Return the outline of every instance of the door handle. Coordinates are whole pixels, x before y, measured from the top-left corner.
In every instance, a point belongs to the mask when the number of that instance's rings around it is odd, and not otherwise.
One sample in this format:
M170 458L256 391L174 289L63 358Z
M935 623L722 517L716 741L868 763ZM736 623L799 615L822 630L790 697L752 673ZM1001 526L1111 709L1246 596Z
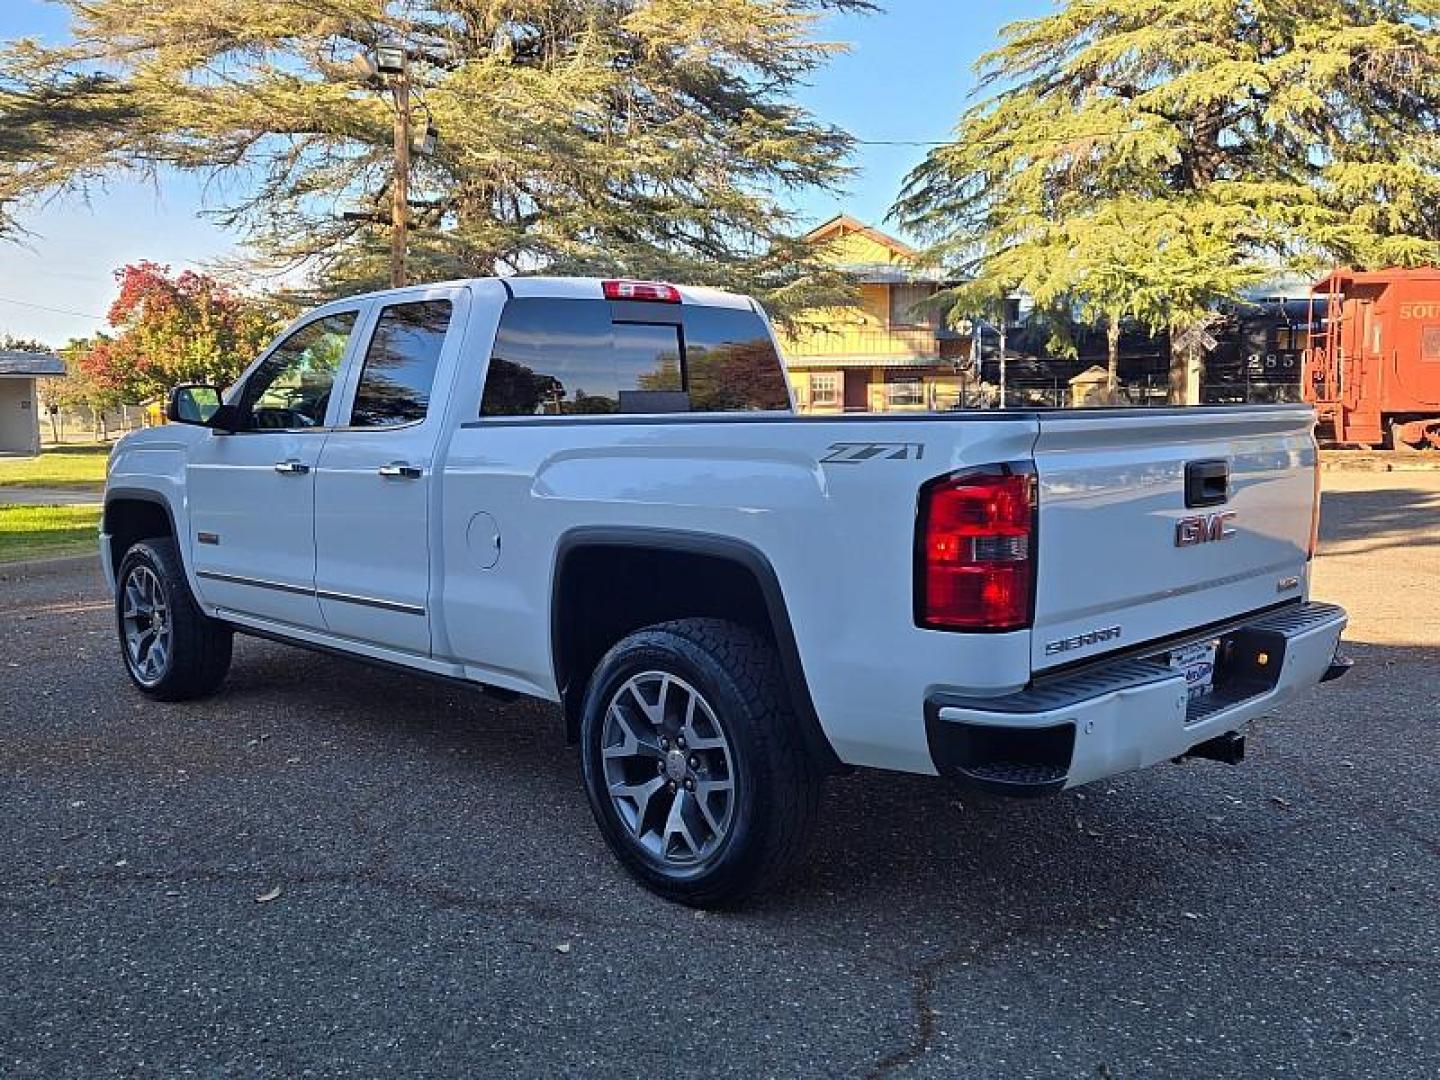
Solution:
M424 471L419 467L413 466L403 462L393 462L379 467L378 472L380 476L384 477L410 479L418 479L422 477Z
M302 475L310 473L310 466L294 458L275 463L274 467L275 471L282 474L291 475Z

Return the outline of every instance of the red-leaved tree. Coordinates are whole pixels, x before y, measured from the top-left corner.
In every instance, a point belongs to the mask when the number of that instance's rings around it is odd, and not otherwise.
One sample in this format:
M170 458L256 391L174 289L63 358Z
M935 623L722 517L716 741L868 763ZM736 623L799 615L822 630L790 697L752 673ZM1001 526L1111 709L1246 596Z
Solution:
M262 304L208 275L187 270L173 276L169 267L144 260L116 271L120 293L109 309L108 320L114 332L91 339L75 357L76 366L97 391L133 403L161 397L176 383L199 382L226 384L234 380L267 341L275 326L275 316Z

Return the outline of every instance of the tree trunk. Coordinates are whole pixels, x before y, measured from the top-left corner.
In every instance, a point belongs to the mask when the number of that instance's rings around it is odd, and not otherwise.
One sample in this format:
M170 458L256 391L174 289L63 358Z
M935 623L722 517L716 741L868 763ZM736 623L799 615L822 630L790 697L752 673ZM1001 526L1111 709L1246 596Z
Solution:
M1197 330L1192 330L1177 337L1172 336L1169 376L1169 400L1172 405L1194 405L1200 402L1199 384L1204 352Z
M1221 137L1225 126L1225 107L1221 103L1211 102L1198 110L1193 122L1189 169L1190 186L1193 190L1202 191L1207 189L1214 183L1224 159Z
M1108 376L1107 395L1109 404L1117 404L1119 399L1119 373L1118 369L1119 361L1120 329L1119 320L1112 318L1109 322L1107 328L1107 370Z

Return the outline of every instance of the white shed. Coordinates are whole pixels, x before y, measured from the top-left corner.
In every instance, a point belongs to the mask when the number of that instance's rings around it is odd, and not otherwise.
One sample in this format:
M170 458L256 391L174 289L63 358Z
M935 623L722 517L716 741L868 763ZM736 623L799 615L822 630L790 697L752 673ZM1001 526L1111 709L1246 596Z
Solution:
M40 449L40 408L36 391L36 378L65 375L63 362L52 354L0 350L0 454L37 455Z

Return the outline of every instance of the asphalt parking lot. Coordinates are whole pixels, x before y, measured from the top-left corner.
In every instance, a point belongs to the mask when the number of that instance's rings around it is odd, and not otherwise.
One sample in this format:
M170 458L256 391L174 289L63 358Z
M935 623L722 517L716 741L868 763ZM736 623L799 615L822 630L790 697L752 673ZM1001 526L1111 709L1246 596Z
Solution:
M1327 473L1324 548L1315 593L1350 607L1356 671L1257 725L1246 765L1170 765L1039 803L977 802L933 780L867 773L831 784L812 861L787 889L740 913L699 915L652 898L624 878L593 829L570 752L548 707L511 703L244 638L223 697L191 706L151 706L131 690L120 669L98 572L71 567L0 579L0 1074L11 1076L686 1074L762 1076L1437 1076L1440 1055L1440 473Z

